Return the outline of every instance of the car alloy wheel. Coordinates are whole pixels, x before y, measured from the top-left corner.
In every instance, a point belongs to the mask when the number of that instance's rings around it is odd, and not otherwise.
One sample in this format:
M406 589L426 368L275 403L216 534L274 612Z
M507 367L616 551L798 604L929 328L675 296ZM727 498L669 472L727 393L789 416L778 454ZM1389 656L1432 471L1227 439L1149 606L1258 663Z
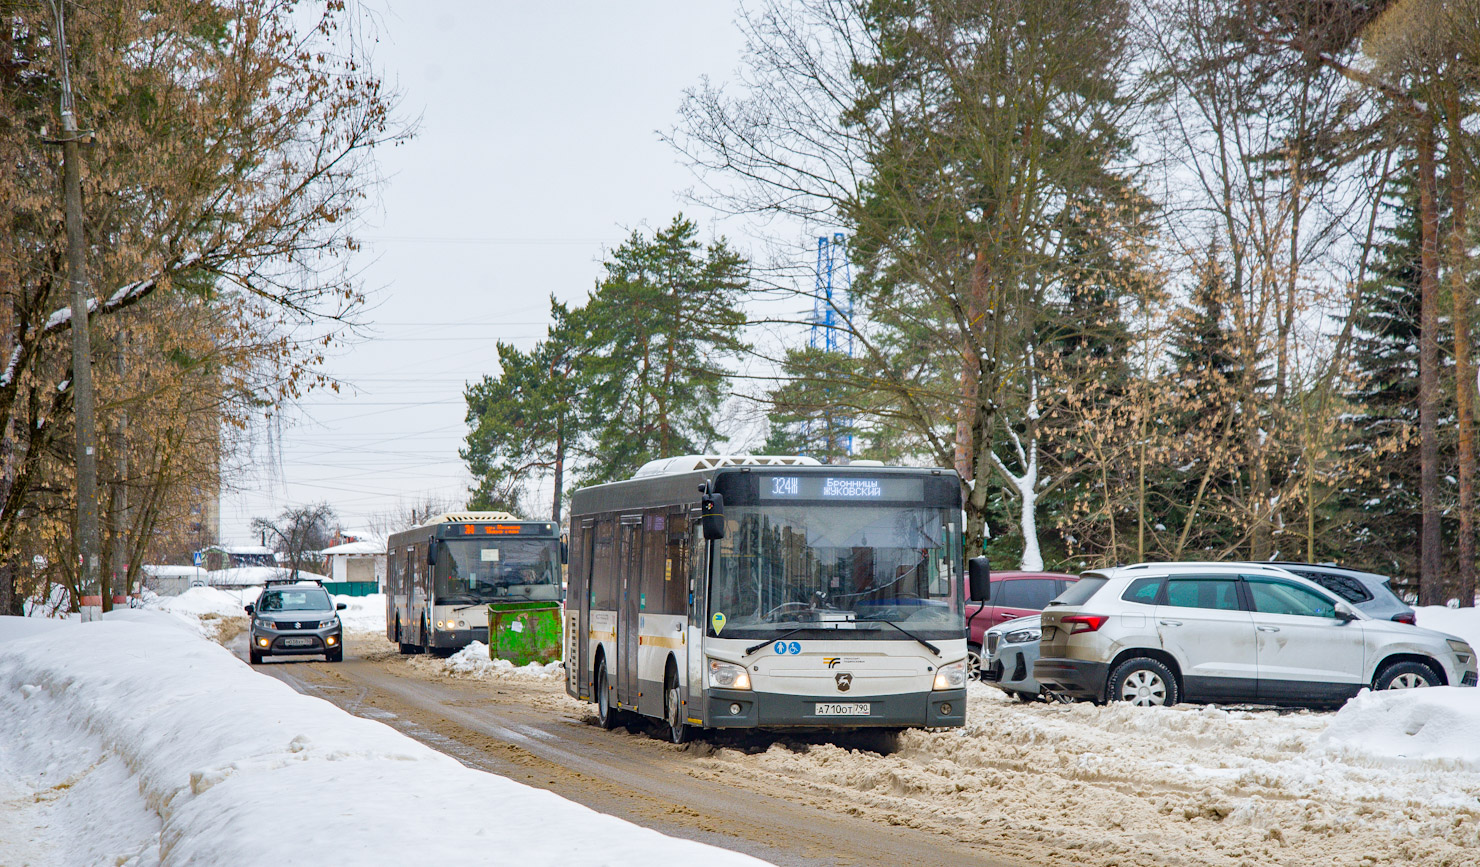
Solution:
M1139 707L1170 706L1177 704L1179 697L1178 687L1169 668L1158 660L1146 657L1128 659L1116 667L1109 680L1108 698L1113 701L1123 701Z
M968 644L967 661L967 674L969 679L978 681L982 679L982 671L984 660L981 653L981 649L976 644Z
M1132 673L1122 681L1120 691L1122 700L1128 701L1137 706L1158 706L1166 704L1167 690L1165 682L1153 672L1141 670Z
M1439 685L1442 681L1430 666L1412 661L1403 661L1386 665L1374 680L1374 688L1380 690L1425 688Z

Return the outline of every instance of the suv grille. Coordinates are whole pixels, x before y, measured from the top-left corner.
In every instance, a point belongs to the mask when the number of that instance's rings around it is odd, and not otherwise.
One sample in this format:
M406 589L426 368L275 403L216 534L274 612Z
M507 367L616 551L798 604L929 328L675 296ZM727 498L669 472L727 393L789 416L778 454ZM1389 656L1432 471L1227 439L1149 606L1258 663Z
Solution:
M986 637L986 649L989 654L995 653L1001 637L999 633L989 633Z

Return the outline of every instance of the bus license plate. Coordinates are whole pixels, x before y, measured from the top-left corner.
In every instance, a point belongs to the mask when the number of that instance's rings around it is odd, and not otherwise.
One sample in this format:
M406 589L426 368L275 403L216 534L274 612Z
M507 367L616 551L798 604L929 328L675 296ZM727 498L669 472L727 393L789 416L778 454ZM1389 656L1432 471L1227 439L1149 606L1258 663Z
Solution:
M285 647L304 647L311 646L316 642L311 638L285 638L282 642Z
M870 712L870 703L815 703L815 715L858 716L868 716Z

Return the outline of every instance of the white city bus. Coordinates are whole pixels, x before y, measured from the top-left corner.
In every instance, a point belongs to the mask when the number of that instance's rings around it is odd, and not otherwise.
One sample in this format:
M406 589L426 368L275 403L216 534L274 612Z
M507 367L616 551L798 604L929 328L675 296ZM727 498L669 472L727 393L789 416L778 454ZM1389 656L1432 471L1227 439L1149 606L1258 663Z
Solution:
M561 542L558 525L551 522L525 522L503 512L466 512L440 515L422 525L390 536L387 550L386 609L386 638L398 643L402 654L422 652L451 653L475 641L489 642L488 603L521 600L558 600L562 598Z
M805 457L693 457L649 462L630 480L578 490L571 501L571 561L564 637L568 693L596 703L601 725L613 728L627 712L662 719L676 743L696 728L891 728L964 725L966 666L960 481L952 470L869 466L823 466Z

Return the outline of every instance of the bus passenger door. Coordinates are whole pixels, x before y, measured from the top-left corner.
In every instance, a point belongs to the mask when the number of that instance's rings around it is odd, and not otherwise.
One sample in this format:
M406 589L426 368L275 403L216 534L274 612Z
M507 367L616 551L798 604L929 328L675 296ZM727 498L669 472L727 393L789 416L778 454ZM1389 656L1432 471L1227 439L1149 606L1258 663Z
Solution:
M565 655L569 694L583 698L593 698L584 694L587 686L591 681L590 662L591 655L586 650L591 628L591 606L594 589L592 585L596 536L595 521L587 520L572 528L573 546L566 599L566 646Z
M622 516L619 531L620 544L619 565L620 575L617 626L617 663L615 677L617 700L623 707L636 708L638 696L637 670L639 635L639 579L641 574L642 554L641 514Z
M703 641L709 622L707 607L710 554L710 543L702 537L697 511L688 522L690 539L687 548L686 590L688 618L687 635L687 700L691 718L701 718L704 679L703 662Z

